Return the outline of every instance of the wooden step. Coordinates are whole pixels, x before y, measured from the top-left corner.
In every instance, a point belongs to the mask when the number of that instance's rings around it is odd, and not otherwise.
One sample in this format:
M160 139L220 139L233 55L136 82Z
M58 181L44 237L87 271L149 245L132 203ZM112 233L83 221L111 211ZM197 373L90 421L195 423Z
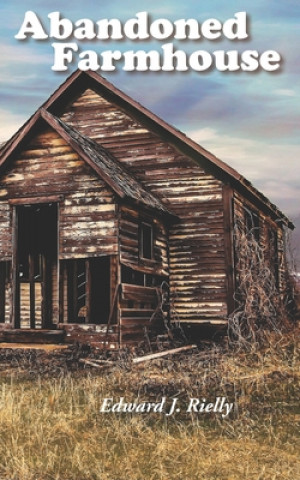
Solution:
M23 343L58 344L64 342L65 332L61 330L30 329L13 329L11 330L3 330L2 335L3 341L9 343Z

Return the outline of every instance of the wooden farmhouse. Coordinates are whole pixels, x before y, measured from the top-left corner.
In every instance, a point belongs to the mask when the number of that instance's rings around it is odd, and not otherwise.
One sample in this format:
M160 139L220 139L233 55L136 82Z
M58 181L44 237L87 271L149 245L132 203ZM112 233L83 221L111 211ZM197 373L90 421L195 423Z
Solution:
M126 95L96 73L76 71L54 93L14 136L0 150L0 328L2 341L47 341L96 343L115 348L138 344L151 334L165 331L179 324L200 338L203 326L226 325L236 306L236 292L243 269L249 268L245 255L243 264L240 240L250 230L265 252L265 260L275 280L279 298L285 287L284 230L293 226L286 216L281 212L236 171Z

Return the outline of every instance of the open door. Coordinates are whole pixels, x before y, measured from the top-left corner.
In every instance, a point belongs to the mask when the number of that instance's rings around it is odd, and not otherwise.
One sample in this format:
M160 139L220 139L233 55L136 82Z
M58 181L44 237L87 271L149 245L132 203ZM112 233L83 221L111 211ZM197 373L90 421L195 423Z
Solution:
M55 274L57 270L57 203L25 205L16 206L15 267L14 290L14 328L53 328L53 323L52 315L53 311L53 299L56 279Z

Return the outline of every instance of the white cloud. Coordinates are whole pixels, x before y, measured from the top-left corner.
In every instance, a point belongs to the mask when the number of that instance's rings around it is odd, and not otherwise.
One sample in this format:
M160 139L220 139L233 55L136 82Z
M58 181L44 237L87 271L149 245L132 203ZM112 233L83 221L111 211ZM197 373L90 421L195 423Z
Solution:
M296 92L294 90L290 89L277 89L272 92L276 95L292 97L296 96Z
M1 58L0 73L0 82L17 83L23 83L25 79L32 79L37 77L29 69L26 73L26 66L37 66L43 64L49 64L52 55L37 53L35 49L21 43L18 45L9 45L4 43L0 43ZM22 70L22 74L14 75L13 73L14 69Z
M249 152L255 147L255 142L252 140L221 134L219 134L217 130L212 128L204 128L188 132L188 135L193 139L222 160L229 163L233 167L233 163L239 163L249 159Z
M258 140L219 134L216 129L208 128L201 129L188 132L188 135L219 158L235 169L253 183L258 189L287 214L299 214L299 203L295 200L299 198L300 187L297 173L299 170L299 147L296 145L284 145L277 143L266 143Z

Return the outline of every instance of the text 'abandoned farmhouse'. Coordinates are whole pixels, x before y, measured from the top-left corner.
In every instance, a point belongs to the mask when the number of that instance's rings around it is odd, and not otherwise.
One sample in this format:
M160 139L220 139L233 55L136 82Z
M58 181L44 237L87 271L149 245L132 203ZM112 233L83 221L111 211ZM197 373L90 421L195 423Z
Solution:
M0 320L2 339L22 338L28 330L33 335L39 331L65 341L105 342L110 347L138 344L150 332L178 321L182 326L225 325L235 309L236 293L243 269L247 269L247 259L241 260L240 239L251 231L257 242L268 247L265 251L265 258L279 293L283 293L285 281L284 229L293 226L283 214L237 172L117 89L98 74L76 71L0 150Z

